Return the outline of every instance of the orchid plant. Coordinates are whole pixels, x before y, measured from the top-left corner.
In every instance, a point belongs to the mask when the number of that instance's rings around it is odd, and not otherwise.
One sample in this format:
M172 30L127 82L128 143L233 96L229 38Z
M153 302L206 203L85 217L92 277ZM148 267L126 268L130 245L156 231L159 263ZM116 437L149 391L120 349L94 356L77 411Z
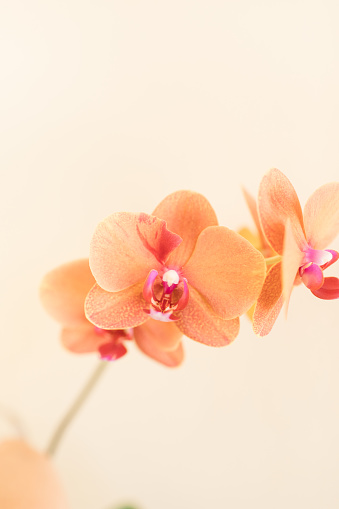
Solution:
M51 271L43 278L40 289L41 301L47 312L62 325L61 341L65 348L76 354L97 353L102 361L83 390L58 427L47 449L49 456L54 453L68 425L85 400L110 360L115 361L126 355L129 342L134 342L144 354L167 367L178 367L184 359L182 335L210 347L223 347L234 341L239 332L240 316L247 313L253 321L253 330L259 336L265 336L270 332L284 303L287 307L293 286L302 284L318 298L326 300L339 298L339 277L324 277L324 271L338 260L339 253L328 247L339 233L339 182L326 184L315 191L306 203L303 214L296 192L287 177L277 169L272 169L262 178L257 201L244 189L244 194L256 227L255 234L245 227L238 234L225 226L220 226L213 208L203 195L190 191L177 191L166 197L151 214L143 213L115 212L99 223L94 232L89 251L89 258L72 261Z

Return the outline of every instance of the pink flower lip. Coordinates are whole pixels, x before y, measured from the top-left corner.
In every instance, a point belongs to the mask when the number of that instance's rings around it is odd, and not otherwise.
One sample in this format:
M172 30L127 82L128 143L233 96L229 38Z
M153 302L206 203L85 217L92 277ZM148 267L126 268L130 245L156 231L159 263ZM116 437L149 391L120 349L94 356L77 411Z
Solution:
M299 268L299 274L305 286L313 292L319 290L323 285L325 280L323 274L323 270L333 264L339 257L339 252L332 250L319 250L308 247L304 252L303 264ZM329 292L325 292L326 296Z
M333 256L331 252L326 250L321 250L313 249L309 246L304 252L304 259L303 263L307 264L311 262L316 264L320 266L322 266L328 263L332 260Z
M182 310L187 306L189 298L189 290L186 278L182 277L181 272L178 272L173 269L165 270L161 278L156 270L152 269L147 277L143 289L143 296L148 304L150 304L150 308L144 310L152 319L163 321L177 321L180 317L174 313ZM177 291L182 287L182 293L177 299Z

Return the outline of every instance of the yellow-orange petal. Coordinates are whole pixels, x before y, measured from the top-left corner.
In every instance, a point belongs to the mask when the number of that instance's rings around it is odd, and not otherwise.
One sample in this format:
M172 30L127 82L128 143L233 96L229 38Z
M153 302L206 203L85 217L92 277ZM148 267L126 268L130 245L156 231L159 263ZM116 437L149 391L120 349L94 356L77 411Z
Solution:
M243 194L245 198L248 207L254 222L257 229L260 240L260 245L261 243L260 250L263 251L268 251L271 249L266 239L261 226L259 218L256 200L254 198L245 188L242 188ZM251 239L246 239L249 240Z
M283 303L281 275L281 262L271 266L267 273L265 281L254 310L253 319L253 329L256 335L263 337L267 335L271 330L281 310Z
M74 327L68 327L63 329L61 333L61 339L62 343L66 349L74 353L89 353L98 351L98 347L102 344L106 342L104 337L99 335L95 330L95 326L86 319L86 323L82 325Z
M228 228L220 226L206 228L199 237L193 254L184 269L184 275L187 279L189 284L199 291L201 295L205 297L215 313L224 319L229 320L239 316L248 310L259 295L265 278L266 268L264 259L260 252L253 247L248 241Z
M195 192L182 190L175 192L166 197L154 210L153 215L165 220L167 224L168 229L179 235L183 240L179 247L170 255L167 264L179 268L185 265L193 252L197 239L200 234L206 227L211 226L218 225L217 217L212 207L206 198L202 195Z
M304 210L304 218L306 237L309 245L315 249L323 249L331 243L339 233L339 182L333 182L324 185L317 189L310 197L306 203Z
M302 211L298 197L291 183L283 173L274 168L269 171L263 178L259 187L258 204L258 208L259 216L263 231L272 248L278 253L282 255L285 226L287 219L290 219L292 227L295 237L301 247L306 243L304 231Z
M90 291L85 302L85 313L88 320L95 325L100 328L109 330L131 328L140 325L150 318L144 311L146 304L142 296L143 283L139 283L119 292L107 292L96 284Z
M40 296L42 304L48 313L56 320L63 325L72 327L87 322L84 312L84 303L86 295L95 282L94 278L90 270L88 259L82 259L67 263L56 268L45 275L40 286Z
M228 320L224 320L217 316L203 297L198 291L191 287L190 290L190 298L187 307L182 311L181 318L175 322L177 326L183 334L192 339L209 346L218 347L225 346L231 343L238 335L240 326L239 318Z
M249 229L246 227L244 227L237 231L237 233L250 242L254 247L260 251L262 251L262 245L261 240L259 234L254 233Z
M143 337L147 338L158 350L168 351L172 351L176 350L182 338L182 334L174 322L164 322L152 319L151 319L133 330L135 339L141 339Z
M0 505L1 509L66 509L68 508L62 488L53 467L49 460L21 440L9 440L0 443Z
M121 212L108 217L97 226L91 242L90 251L90 266L97 283L105 290L112 292L120 291L146 279L147 275L151 269L160 270L169 255L181 242L181 238L167 229L166 222L155 217L144 213L137 214Z
M302 263L304 256L304 252L300 250L299 244L295 237L291 222L287 220L285 230L282 264L282 291L285 303L286 303L286 314L290 297L296 277L298 274L298 270Z
M176 367L180 365L183 361L184 357L184 352L183 347L181 341L180 341L175 350L169 351L165 351L158 348L153 342L149 340L148 334L136 334L135 339L136 343L140 350L148 356L153 359L168 367ZM135 331L140 330L139 326Z

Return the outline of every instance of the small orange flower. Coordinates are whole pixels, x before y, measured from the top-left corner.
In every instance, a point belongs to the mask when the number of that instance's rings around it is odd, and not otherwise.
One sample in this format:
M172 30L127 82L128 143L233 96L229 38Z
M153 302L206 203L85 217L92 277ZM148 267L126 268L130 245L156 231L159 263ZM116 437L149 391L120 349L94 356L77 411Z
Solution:
M152 214L115 213L100 223L93 236L90 253L90 266L97 283L90 292L86 300L85 309L87 318L98 327L112 330L162 322L177 326L180 331L193 339L211 346L223 346L234 340L239 330L239 316L245 312L258 297L265 277L265 263L263 257L250 243L228 228L219 226L215 213L208 201L200 194L188 191L178 191L165 198ZM159 347L168 349L177 346L177 338L166 344L159 336Z
M49 314L63 325L61 336L62 343L69 350L76 353L99 352L101 358L108 360L116 360L127 353L125 342L134 338L140 349L149 356L165 365L170 367L179 365L183 359L183 350L181 342L181 334L173 324L160 324L155 328L146 324L135 329L105 330L95 326L86 319L84 309L84 304L86 296L95 283L94 279L89 267L89 259L82 259L65 264L49 272L43 279L40 289L40 295L42 303ZM176 347L171 351L165 351L158 348L157 341L153 338L159 336L166 342L170 336L170 343L175 337Z
M339 231L339 183L335 182L323 185L313 193L306 203L303 216L297 195L291 183L283 173L276 169L271 169L263 179L259 187L258 209L261 226L270 245L281 256L281 260L270 268L256 306L253 319L254 330L258 335L263 336L269 333L280 311L283 301L288 302L293 286L302 283L311 290L314 295L322 299L332 299L339 298L339 279L332 277L324 277L323 272L326 268L338 260L339 255L337 251L324 249L337 235Z

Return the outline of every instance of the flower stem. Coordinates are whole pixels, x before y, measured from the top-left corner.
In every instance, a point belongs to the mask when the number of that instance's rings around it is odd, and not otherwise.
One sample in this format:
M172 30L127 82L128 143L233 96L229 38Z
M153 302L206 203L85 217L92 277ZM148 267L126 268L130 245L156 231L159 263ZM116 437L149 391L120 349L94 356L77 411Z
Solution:
M267 258L265 258L266 265L269 266L277 263L281 261L282 257L281 255L277 255Z
M78 412L89 395L109 363L102 360L96 367L94 371L85 385L78 396L65 415L57 427L47 447L46 453L49 457L54 455L61 440L66 430L71 422Z

